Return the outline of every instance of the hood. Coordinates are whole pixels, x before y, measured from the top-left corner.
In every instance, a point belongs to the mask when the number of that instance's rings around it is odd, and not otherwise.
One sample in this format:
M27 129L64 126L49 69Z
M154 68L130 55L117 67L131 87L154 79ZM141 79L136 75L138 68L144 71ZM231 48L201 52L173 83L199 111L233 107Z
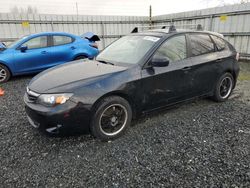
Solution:
M81 60L71 62L52 68L45 71L39 74L32 79L28 87L33 91L40 93L45 93L51 90L55 91L56 88L61 88L65 86L71 88L69 85L75 85L75 83L79 83L82 85L90 83L90 82L106 75L123 71L127 69L127 67L116 66L107 64L100 63L97 61L86 60L88 61Z

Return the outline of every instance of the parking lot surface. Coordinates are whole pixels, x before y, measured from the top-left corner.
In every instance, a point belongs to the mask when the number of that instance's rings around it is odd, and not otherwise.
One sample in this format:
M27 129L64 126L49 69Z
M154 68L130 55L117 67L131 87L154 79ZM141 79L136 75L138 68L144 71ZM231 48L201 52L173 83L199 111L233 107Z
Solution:
M229 101L222 103L216 103L207 99L203 99L180 105L171 109L153 113L135 121L132 126L123 137L108 143L101 142L88 135L75 136L59 138L51 138L43 135L29 125L24 109L23 96L26 87L32 76L14 78L9 82L1 85L5 91L5 95L0 98L0 187L7 187L128 187L165 187L169 186L184 187L250 187L250 63L244 61L241 65L241 73L237 87Z

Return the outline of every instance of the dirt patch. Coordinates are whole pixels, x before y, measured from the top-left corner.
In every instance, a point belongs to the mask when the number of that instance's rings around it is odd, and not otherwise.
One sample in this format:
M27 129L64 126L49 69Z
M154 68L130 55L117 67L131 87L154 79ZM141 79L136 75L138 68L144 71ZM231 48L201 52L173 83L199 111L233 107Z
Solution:
M250 104L250 61L246 61L244 62L240 62L240 68L241 68L239 77L238 78L238 82L233 94L231 97L232 98L236 98L241 101L245 103Z

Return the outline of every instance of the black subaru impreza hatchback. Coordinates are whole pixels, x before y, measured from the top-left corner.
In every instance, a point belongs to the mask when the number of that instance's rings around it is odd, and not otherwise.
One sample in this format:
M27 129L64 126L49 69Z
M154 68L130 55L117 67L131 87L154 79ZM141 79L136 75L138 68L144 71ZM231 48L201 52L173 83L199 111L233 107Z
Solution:
M221 102L227 100L235 86L239 71L238 54L232 45L222 38L220 34L202 31L183 31L162 29L138 33L134 33L119 39L102 51L95 60L81 60L54 67L39 74L32 79L27 88L24 98L28 120L35 127L49 134L63 134L74 131L88 131L96 137L102 140L107 140L116 138L123 134L130 125L133 118L140 114L198 97L211 97L216 101Z

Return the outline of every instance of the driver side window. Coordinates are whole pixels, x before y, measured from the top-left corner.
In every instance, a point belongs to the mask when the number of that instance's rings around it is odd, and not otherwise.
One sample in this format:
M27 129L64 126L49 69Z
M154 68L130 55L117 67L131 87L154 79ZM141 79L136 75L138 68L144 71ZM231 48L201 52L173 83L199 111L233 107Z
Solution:
M33 38L22 44L22 46L27 46L29 50L30 49L33 49L47 47L47 36L42 36L34 38Z
M164 57L168 59L170 63L179 61L184 59L187 57L186 40L185 36L183 35L179 35L181 36L176 36L169 39L164 43L163 44L156 52L154 56L155 57Z

